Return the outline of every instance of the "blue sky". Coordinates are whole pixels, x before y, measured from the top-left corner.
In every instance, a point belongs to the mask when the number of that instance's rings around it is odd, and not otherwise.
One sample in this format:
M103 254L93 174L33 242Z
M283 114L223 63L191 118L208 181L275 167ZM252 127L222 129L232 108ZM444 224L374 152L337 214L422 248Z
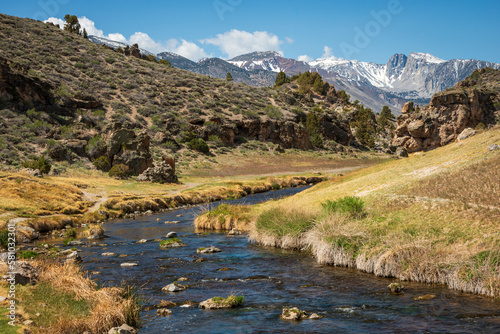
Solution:
M0 7L0 13L43 20L53 17L61 19L68 13L87 18L81 22L96 34L128 42L138 42L140 46L155 52L166 50L176 52L195 60L205 56L229 58L246 52L272 50L282 52L286 58L314 59L324 56L331 56L380 63L386 63L394 53L427 52L443 59L478 59L500 63L500 1L440 1L416 0L298 1L224 0L146 1L44 0L32 1L5 1Z

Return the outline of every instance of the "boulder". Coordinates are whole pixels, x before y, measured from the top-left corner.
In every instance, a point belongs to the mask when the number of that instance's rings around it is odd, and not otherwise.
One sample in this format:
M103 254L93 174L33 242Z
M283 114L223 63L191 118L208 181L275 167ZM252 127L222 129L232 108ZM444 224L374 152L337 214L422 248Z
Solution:
M430 294L428 295L419 296L414 298L413 299L417 301L422 300L430 300L436 298L436 295Z
M399 294L403 293L404 289L404 288L403 284L399 283L392 283L388 285L388 289L392 292L391 293Z
M41 173L39 169L23 168L22 171L34 177L43 178L43 174Z
M161 308L163 309L157 309L156 313L160 316L164 317L172 314L172 311L166 308Z
M414 108L414 102L410 101L410 102L405 103L402 108L401 113L403 114L407 114L413 112Z
M149 167L141 174L137 178L137 182L144 182L169 183L177 183L178 181L177 177L174 170L172 168L167 162L163 161L158 163L153 167Z
M169 284L161 289L163 290L161 291L172 292L178 292L186 290L186 287L182 285L178 284L174 282L174 283Z
M409 123L407 128L409 133L412 137L419 137L424 138L429 136L429 134L426 128L425 123L421 120L416 120L414 121Z
M118 254L110 252L106 252L101 254L103 256L115 256Z
M73 251L66 257L66 261L70 261L75 262L77 263L82 261L82 259L78 253L77 251Z
M88 239L100 239L104 238L104 231L101 225L91 225L87 231L86 230L87 238Z
M119 265L122 267L131 267L138 266L138 263L126 262L122 263Z
M178 236L176 232L169 232L166 236L166 238L176 238Z
M457 141L461 141L473 136L476 134L476 131L471 128L466 128L458 135L457 140Z
M130 326L126 324L123 324L123 325L119 327L115 327L111 328L108 332L108 334L136 334L137 332L137 330Z
M279 317L283 320L288 320L297 321L307 319L309 318L308 314L304 311L299 310L296 306L292 308L283 308L282 313L283 314Z
M500 145L496 144L493 144L488 147L488 151L495 151L500 149Z
M14 278L15 284L19 284L23 285L28 284L35 284L37 280L38 276L38 272L32 265L27 262L23 261L18 261L14 263L13 267L6 276L8 280L12 276L8 274L11 273Z
M150 138L145 131L137 134L132 130L128 129L122 129L120 124L115 124L116 130L112 132L107 140L107 145L108 150L106 154L113 166L123 164L127 166L130 173L135 174L140 174L150 167L152 167L153 160L149 150L150 146Z
M72 240L74 241L69 241L67 244L67 246L75 246L84 245L85 243L79 240Z
M31 227L27 226L17 226L16 234L16 238L18 242L24 243L28 243L36 239L38 239L40 233Z
M219 249L213 246L211 246L207 248L199 248L197 249L197 253L202 254L210 254L218 252L221 252L221 249Z
M228 235L240 235L241 233L237 228L233 228L229 233L228 231Z
M397 148L395 154L397 155L395 156L402 157L408 157L408 153L406 149L405 148L400 146L400 147Z

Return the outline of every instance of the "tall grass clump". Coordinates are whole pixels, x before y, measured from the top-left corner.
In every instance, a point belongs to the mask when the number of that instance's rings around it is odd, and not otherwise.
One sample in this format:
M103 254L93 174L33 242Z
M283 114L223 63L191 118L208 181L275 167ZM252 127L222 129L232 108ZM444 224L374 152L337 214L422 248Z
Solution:
M276 207L263 212L258 218L256 222L256 226L259 231L266 232L275 236L276 237L281 237L288 236L297 237L306 232L313 226L316 218L316 216L305 212L294 209L287 209Z
M98 333L107 333L109 329L126 323L132 326L138 326L140 306L138 298L130 287L98 287L97 283L90 278L74 263L68 263L62 264L55 261L44 261L36 260L32 262L39 273L38 284L24 287L20 290L20 304L29 315L41 314L35 320L36 325L44 329L38 333L81 333L85 332ZM46 307L40 307L41 303Z
M342 198L335 201L328 200L322 204L323 212L326 214L338 213L347 214L355 217L359 217L363 214L365 202L361 198L353 196L346 196Z

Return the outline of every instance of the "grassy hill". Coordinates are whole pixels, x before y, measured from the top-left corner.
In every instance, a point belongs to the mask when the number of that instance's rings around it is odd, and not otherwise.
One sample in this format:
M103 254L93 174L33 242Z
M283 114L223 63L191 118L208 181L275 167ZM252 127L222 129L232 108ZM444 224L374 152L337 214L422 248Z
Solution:
M219 220L237 220L236 226L250 231L252 240L263 245L287 248L309 249L320 263L352 267L381 276L431 283L443 283L454 289L498 297L500 293L500 172L500 150L493 145L500 144L500 130L498 126L468 139L427 152L414 154L408 159L385 162L320 184L295 196L258 205L251 208L235 207L208 213L199 217L196 223L208 228Z
M348 123L350 114L346 112L351 106L333 90L331 95L301 94L285 86L278 89L254 87L195 74L154 61L143 60L97 45L82 37L62 30L50 24L0 14L0 58L2 89L0 93L0 164L18 166L21 162L35 157L63 147L63 151L53 155L52 161L60 160L82 166L92 167L91 162L99 157L88 152L105 141L118 126L138 132L145 132L151 140L150 153L155 160L174 155L180 163L180 171L188 170L194 165L217 166L218 158L228 154L242 156L248 151L271 155L282 148L310 149L314 147L310 140L311 130L306 127L305 118L312 110L319 115L318 131L328 152L351 156L355 154L352 149L345 150L340 144L355 143ZM200 154L186 143L195 136L209 143L210 155Z

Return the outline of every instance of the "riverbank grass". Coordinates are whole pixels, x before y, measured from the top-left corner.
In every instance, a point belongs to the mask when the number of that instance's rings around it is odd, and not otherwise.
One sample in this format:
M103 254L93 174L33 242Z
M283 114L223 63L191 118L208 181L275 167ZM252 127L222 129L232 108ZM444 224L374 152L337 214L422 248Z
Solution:
M47 260L37 260L30 263L37 269L39 275L37 284L30 286L19 286L19 303L23 310L34 323L34 327L29 329L37 333L82 333L86 331L97 333L107 332L110 328L124 324L136 327L138 325L140 308L137 297L130 287L99 288L95 282L86 276L77 265L70 263L61 264L55 261Z
M250 237L253 241L266 245L299 249L308 248L320 263L352 267L381 276L431 283L443 283L454 289L491 296L500 297L500 265L496 251L500 248L500 184L499 179L500 151L489 151L488 146L500 142L500 130L496 129L479 134L460 143L455 143L425 153L415 154L407 159L387 162L380 165L353 172L343 177L321 183L310 189L291 197L254 206L248 216L255 222Z

